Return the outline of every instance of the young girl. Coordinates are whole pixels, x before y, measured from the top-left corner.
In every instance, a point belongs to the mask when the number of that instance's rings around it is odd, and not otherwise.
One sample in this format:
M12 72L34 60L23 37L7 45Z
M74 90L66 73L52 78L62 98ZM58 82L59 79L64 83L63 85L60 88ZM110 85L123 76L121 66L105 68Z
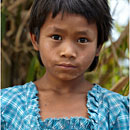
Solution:
M103 43L108 40L112 24L112 20L107 2L107 0L34 0L30 18L29 26L32 43L35 50L39 52L41 63L45 65L46 71L45 75L40 79L34 82L30 82L25 84L12 87L2 90L2 106L1 110L2 122L2 130L129 130L128 113L128 99L121 95L107 90L96 84L93 84L85 80L84 76L85 70L93 70L96 66L98 59L99 53Z

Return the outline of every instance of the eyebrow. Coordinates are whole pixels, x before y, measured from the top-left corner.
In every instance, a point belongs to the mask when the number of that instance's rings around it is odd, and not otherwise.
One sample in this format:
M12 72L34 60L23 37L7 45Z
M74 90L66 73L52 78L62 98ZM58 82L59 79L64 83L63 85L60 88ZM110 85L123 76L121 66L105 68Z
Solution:
M90 35L92 33L88 30L83 30L85 31L79 31L75 33L78 35Z
M61 32L65 33L66 31L63 29L62 29L55 27L50 27L50 29L56 32Z
M84 31L78 31L74 33L77 35L91 35L91 31L87 30L82 30ZM65 33L66 31L64 29L58 28L54 26L55 27L50 27L50 30L54 30L52 31L57 32Z

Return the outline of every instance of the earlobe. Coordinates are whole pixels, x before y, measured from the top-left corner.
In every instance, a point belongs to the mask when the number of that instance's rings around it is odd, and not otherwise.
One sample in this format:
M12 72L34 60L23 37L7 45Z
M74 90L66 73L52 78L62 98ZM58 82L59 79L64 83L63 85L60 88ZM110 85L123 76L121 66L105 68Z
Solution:
M39 51L39 47L36 39L36 35L35 35L31 33L30 32L31 41L33 46L36 51Z
M101 52L102 45L99 45L99 46L96 51L96 56L99 56L100 50Z

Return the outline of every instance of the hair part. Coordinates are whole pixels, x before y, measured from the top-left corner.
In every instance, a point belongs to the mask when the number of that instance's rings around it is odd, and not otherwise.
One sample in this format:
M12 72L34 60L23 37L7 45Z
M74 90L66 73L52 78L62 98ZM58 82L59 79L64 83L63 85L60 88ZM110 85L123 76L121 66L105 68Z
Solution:
M108 1L106 0L34 0L34 1L31 12L30 17L29 25L29 29L31 33L36 35L36 39L38 43L39 42L40 32L41 27L42 27L50 13L52 13L52 18L54 18L60 13L62 13L64 16L64 13L75 14L79 14L86 18L89 23L94 22L95 22L97 26L98 34L97 47L98 47L108 40L108 38L111 32L112 24L112 18L110 13L110 9L108 5ZM93 69L96 67L97 63L96 63L95 64L95 59L93 63L92 63ZM98 60L96 60L96 62L98 62ZM90 67L91 69L91 66Z

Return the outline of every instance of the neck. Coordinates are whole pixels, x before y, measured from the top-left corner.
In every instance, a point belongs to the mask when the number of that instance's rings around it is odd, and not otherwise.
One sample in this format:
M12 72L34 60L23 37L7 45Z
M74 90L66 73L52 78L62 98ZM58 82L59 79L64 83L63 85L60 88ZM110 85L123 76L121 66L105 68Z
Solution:
M83 75L75 79L71 80L61 80L50 76L46 73L40 80L41 87L40 88L41 91L46 90L52 91L57 93L60 94L75 93L81 93L85 91L87 91L83 89L87 87L87 88L89 91L91 84L85 80Z

